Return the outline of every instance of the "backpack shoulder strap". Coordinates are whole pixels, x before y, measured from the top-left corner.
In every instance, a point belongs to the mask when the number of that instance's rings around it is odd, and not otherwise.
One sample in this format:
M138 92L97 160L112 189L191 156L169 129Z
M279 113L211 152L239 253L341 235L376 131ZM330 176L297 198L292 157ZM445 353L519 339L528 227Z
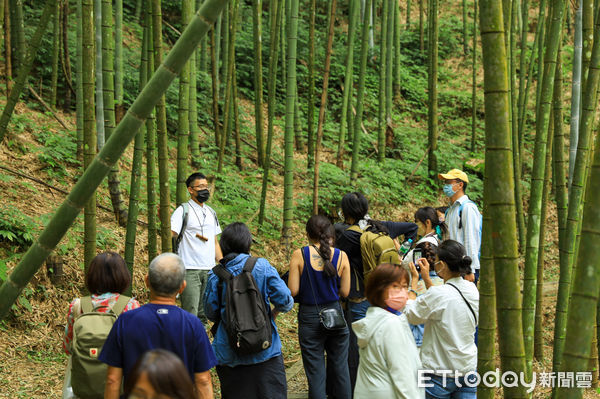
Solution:
M231 279L234 276L220 263L215 266L214 266L212 270L213 272L219 279L227 281Z
M123 295L119 295L119 297L116 302L112 307L112 313L113 313L118 316L123 312L128 303L131 298L127 296Z
M189 214L189 203L187 202L185 202L181 204L181 205L183 209L183 213L182 217L183 219L181 231L179 233L180 237L184 231L187 225L188 218Z
M81 314L88 313L92 312L94 309L92 303L91 296L80 297L80 302Z
M243 268L243 272L246 272L251 273L258 259L259 258L255 257L249 256L251 257L248 257Z
M451 283L447 283L447 285L449 285L456 289L467 305L472 314L474 318L476 326L478 323L477 318L473 309L469 302L466 299L458 287Z
M363 230L357 225L352 225L345 230L349 231L353 231L358 233L361 234L363 233Z

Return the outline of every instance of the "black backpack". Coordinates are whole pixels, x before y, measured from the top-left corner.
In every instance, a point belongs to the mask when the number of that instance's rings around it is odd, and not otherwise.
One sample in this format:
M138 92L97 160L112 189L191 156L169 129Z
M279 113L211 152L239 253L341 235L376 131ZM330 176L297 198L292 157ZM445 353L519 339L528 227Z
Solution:
M218 289L219 307L222 301L221 297L222 287L221 281L225 281L226 285L225 312L225 327L231 348L239 355L247 355L263 351L271 346L272 334L270 316L262 294L258 287L254 278L251 273L257 261L257 257L248 257L242 271L239 275L234 276L220 263L213 268L213 272L219 279ZM217 320L216 325L221 321Z

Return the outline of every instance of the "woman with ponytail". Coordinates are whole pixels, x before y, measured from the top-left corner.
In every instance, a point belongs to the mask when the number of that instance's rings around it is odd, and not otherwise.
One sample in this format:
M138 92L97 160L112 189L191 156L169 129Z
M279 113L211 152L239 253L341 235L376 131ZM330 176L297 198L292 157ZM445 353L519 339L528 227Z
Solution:
M333 330L325 328L321 323L319 314L325 309L338 309L342 315L339 299L348 295L350 288L350 268L347 253L332 247L335 232L328 218L316 214L307 221L306 230L309 245L296 250L291 257L288 285L292 294L299 303L298 320L298 333L304 368L308 381L310 398L327 398L326 387L330 397L351 399L350 380L347 360L348 354L349 331L347 327ZM327 353L327 369L325 365L325 353Z
M479 293L475 285L461 277L470 272L471 258L467 256L463 245L453 240L447 240L439 245L433 266L426 258L421 258L416 261L420 267L420 274L427 289L425 293L417 297L416 291L419 274L411 261L410 265L412 278L408 301L403 311L409 323L416 324L425 323L425 328L421 350L422 366L424 370L434 370L433 374L427 375L429 385L426 389L426 398L445 398L476 399L476 386L468 377L474 377L477 365L477 348L473 338L478 321ZM443 279L444 285L434 286L429 275L430 267L434 269L438 276Z

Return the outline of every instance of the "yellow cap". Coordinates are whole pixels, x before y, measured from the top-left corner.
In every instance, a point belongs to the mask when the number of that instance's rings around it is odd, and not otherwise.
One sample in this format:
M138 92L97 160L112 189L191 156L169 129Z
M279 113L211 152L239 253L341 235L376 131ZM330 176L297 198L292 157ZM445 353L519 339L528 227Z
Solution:
M449 180L458 179L466 183L469 183L469 180L467 174L462 171L458 169L453 169L444 174L438 174L438 178L442 180Z

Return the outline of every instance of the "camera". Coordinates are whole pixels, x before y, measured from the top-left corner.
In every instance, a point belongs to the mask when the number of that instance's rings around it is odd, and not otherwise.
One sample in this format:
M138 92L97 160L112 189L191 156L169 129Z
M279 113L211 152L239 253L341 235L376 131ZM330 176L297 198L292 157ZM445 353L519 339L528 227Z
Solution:
M417 248L413 250L413 262L417 271L420 272L420 266L417 261L424 256L422 256L422 250L419 248Z

